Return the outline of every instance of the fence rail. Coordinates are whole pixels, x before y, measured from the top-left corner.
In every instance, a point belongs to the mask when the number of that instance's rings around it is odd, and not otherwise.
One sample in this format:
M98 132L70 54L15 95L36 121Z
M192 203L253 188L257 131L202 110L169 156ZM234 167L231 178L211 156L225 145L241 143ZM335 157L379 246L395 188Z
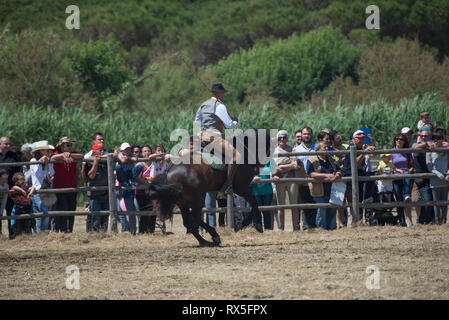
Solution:
M364 204L359 202L359 182L368 181L374 181L382 179L393 180L425 178L437 177L434 173L402 174L367 176L358 176L356 160L357 155L363 154L404 153L445 152L449 152L449 148L439 148L431 151L424 149L388 149L369 151L357 150L354 145L348 150L321 151L315 152L294 152L278 154L283 156L344 155L350 155L351 165L351 176L341 177L335 181L351 183L352 187L352 196L353 202L344 204L340 206L328 203L318 203L263 206L259 206L260 211L279 209L292 209L343 208L352 208L355 213L361 208L385 208L419 206L449 206L449 201L392 202L374 203ZM0 216L0 220L16 220L60 216L110 216L110 232L117 232L117 216L127 215L132 216L154 216L158 213L154 211L136 211L118 212L115 191L120 190L147 190L150 185L142 185L130 187L115 186L114 165L113 155L109 154L99 161L107 164L108 180L108 186L100 187L88 187L66 188L37 190L36 194L99 191L108 191L109 205L109 211L51 211L47 213L42 212L15 216ZM202 208L203 212L227 213L227 225L233 228L233 215L237 212L250 212L251 208L238 208L233 206L233 194L227 194L227 207L214 209ZM254 183L293 183L330 182L330 179L296 178L282 178L277 180L271 179L261 179ZM35 161L31 162L0 163L0 168L5 167L43 164L43 162ZM92 162L92 159L77 159L73 162ZM64 162L64 160L49 160L50 163ZM7 193L17 193L14 191L2 191L0 195ZM138 161L149 161L149 158L139 158ZM356 222L359 217L356 213L352 219ZM179 213L178 209L173 213Z

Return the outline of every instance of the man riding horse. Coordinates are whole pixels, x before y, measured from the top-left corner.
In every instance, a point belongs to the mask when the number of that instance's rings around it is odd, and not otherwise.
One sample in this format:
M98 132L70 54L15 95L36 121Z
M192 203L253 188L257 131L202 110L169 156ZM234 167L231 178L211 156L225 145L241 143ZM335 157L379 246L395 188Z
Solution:
M236 169L236 164L240 159L241 155L233 146L231 143L222 137L224 127L228 129L235 128L238 123L238 119L235 117L230 117L226 107L223 102L225 95L227 91L220 82L213 85L211 90L212 94L212 97L201 104L196 114L195 122L201 125L200 139L203 147L208 146L208 148L206 149L218 151L219 154L214 156L222 157L222 155L232 155L232 160L227 156L225 162L228 163L227 178L222 190L228 193L231 191Z
M184 226L199 242L200 246L220 246L221 240L215 228L204 222L202 218L202 210L204 206L206 193L216 191L225 188L228 192L231 188L234 193L244 198L251 205L251 213L240 221L235 222L234 227L235 232L247 227L252 224L258 232L263 232L262 219L257 202L251 191L251 181L259 171L259 167L266 165L266 158L272 154L272 139L265 129L249 129L235 137L236 142L242 143L243 152L239 153L230 142L222 137L223 128L235 128L239 120L230 117L223 102L226 91L221 84L214 84L211 89L213 96L199 107L195 121L201 125L200 139L204 142L202 155L207 157L207 149L213 150L215 159L225 155L225 161L228 165L227 173L213 167L214 158L208 158L213 162L201 161L193 164L189 161L183 161L170 167L167 172L158 176L151 182L148 192L150 199L159 201L161 219L165 220L172 217L174 205L178 206L181 212ZM194 139L192 136L191 148L182 151L179 156L191 158L199 155L198 150L194 150ZM199 227L204 228L212 237L212 242L205 240L199 233ZM244 137L255 137L252 142ZM248 148L249 143L253 143L253 148ZM255 162L250 160L253 155ZM200 155L201 160L204 158Z

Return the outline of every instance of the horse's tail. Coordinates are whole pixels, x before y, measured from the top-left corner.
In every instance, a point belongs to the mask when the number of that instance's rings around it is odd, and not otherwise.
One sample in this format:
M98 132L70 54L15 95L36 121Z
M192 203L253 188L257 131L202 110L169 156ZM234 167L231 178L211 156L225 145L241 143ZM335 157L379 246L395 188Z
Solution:
M155 177L152 181L149 188L149 193L150 199L155 200L159 200L161 217L162 220L171 219L173 214L173 210L174 206L178 200L182 197L182 188L180 184L176 183L168 183L167 176L166 172Z

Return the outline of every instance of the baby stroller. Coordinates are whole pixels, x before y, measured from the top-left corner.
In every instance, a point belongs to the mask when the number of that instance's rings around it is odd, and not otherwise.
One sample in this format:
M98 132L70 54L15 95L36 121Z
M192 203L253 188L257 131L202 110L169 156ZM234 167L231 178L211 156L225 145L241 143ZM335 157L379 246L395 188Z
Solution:
M369 208L371 209L366 209L365 214L365 222L367 225L374 226L395 225L397 225L399 221L399 216L393 214L393 208ZM374 196L375 201L378 202L379 196L378 192ZM383 201L386 202L388 201L384 195Z

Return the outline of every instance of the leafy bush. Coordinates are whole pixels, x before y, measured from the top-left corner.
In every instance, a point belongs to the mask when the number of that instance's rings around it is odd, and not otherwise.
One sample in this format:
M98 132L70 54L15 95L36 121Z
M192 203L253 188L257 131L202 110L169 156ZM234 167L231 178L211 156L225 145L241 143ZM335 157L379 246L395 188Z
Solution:
M98 99L100 106L107 98L121 93L129 85L133 78L131 70L124 65L124 59L119 52L120 44L111 37L106 41L100 40L94 41L90 41L86 44L76 42L71 46L70 59L71 67L81 82L85 90Z
M241 50L220 61L217 65L209 68L216 76L230 87L230 102L241 101L246 97L248 87L258 81L271 89L274 96L282 101L290 103L300 101L303 96L309 96L314 91L324 89L336 75L348 76L356 80L357 76L355 71L360 53L358 49L350 46L345 38L338 29L327 26L300 36L293 35L286 40L278 40L267 47L257 46L247 51Z

